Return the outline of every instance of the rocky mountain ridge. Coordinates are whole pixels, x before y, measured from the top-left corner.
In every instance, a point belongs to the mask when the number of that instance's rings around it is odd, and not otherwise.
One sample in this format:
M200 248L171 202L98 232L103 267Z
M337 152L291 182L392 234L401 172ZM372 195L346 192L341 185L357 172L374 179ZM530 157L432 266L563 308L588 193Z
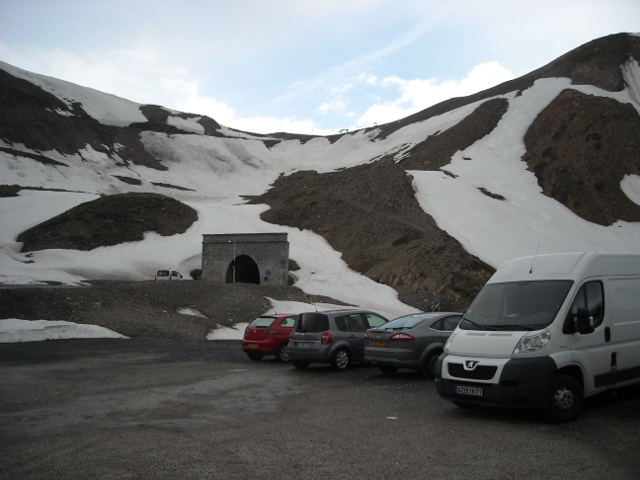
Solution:
M467 252L457 240L439 227L435 220L418 205L408 171L427 170L446 172L452 156L490 134L509 109L508 95L516 96L546 78L565 77L574 85L588 85L610 92L639 92L640 79L630 76L628 65L640 60L640 36L619 34L597 39L524 76L468 97L451 99L399 121L361 131L373 142L384 142L405 128L477 103L476 107L459 123L413 144L391 146L387 152L360 164L326 172L315 169L319 162L278 176L266 193L243 195L248 202L270 205L261 217L267 222L310 230L324 237L352 269L393 288L409 303L425 308L464 309L495 268ZM264 152L271 155L286 142L295 142L302 149L318 137L279 133L261 135L227 129L208 117L170 111L150 104L139 108L147 121L121 126L107 125L90 116L80 103L62 100L35 84L0 68L0 154L5 162L39 162L43 168L63 172L78 155L83 163L104 162L102 195L147 191L175 198L197 191L177 177L164 178L160 175L188 159L189 151L167 150L164 143L154 149L146 139L153 138L167 142L182 136L212 137L263 144ZM621 192L620 183L625 175L640 175L640 115L632 104L567 89L545 107L526 133L523 163L535 174L541 191L590 223L606 226L618 221L640 222L640 207ZM29 234L38 239L38 249L55 248L64 237L66 248L83 248L83 233L93 236L93 244L113 245L120 233L119 213L140 201L132 195L125 198L128 205L106 214L100 209L81 221L92 223L93 229L85 229L71 217L55 225L49 223L34 227ZM44 187L23 179L20 184L2 182L0 195L12 195L23 189L69 189L53 180ZM173 218L164 208L155 211L156 218L137 228L161 232ZM253 154L242 157L246 167L260 170L268 161ZM351 132L326 138L333 146L356 134ZM232 165L225 154L211 152L221 167ZM483 191L484 194L503 202L499 193ZM36 248L24 238L24 252ZM427 306L420 298L432 299Z

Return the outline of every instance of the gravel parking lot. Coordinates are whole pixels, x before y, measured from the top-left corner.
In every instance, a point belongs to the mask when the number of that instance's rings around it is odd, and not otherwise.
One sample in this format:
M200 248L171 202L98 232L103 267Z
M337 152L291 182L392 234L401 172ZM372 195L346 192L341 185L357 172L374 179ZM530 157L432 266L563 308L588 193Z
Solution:
M241 352L239 341L64 340L33 343L0 345L0 479L288 479L418 479L640 479L640 387L590 399L580 420L569 424L549 425L534 412L488 409L462 410L438 398L433 382L408 371L387 378L375 368L360 366L338 374L321 365L302 372L269 359L253 363Z

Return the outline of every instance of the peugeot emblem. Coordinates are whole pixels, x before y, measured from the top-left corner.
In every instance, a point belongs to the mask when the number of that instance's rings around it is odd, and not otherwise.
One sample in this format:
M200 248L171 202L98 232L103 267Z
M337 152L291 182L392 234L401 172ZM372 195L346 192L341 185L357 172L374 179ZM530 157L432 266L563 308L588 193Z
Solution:
M474 360L466 360L464 363L464 369L468 371L474 371L477 366L479 362Z

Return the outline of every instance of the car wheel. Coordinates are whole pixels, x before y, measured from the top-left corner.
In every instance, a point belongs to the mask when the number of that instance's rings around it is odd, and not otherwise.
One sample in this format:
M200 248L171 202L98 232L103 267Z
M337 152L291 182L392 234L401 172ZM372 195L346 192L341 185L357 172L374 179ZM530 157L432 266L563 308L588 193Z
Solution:
M584 400L583 387L574 377L562 374L557 376L552 380L546 403L543 412L546 418L553 423L560 423L575 420L582 408Z
M349 366L351 362L351 358L349 352L345 349L338 349L334 354L332 358L330 363L332 368L339 371L345 370Z
M396 367L389 366L385 365L381 365L378 367L381 372L387 375L391 375L395 374L398 370L398 368Z
M288 362L289 360L289 356L288 351L287 344L281 344L276 353L276 359L280 362Z
M254 361L258 361L262 359L263 355L261 352L249 351L247 352L246 352L249 358Z
M299 361L292 361L292 365L297 369L301 369L302 370L307 368L309 364L309 362Z
M440 351L436 351L430 353L425 360L423 367L421 372L423 377L431 379L435 378L436 374L436 367L439 356L442 352Z

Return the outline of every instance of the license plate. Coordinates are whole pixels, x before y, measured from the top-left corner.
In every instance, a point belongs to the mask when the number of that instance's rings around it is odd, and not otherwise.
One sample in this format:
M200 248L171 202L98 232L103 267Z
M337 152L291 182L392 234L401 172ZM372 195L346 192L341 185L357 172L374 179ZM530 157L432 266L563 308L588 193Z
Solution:
M371 344L374 347L386 347L387 345L387 341L383 341L375 340L377 341L372 341Z
M310 342L296 342L295 345L299 348L310 348L312 347L312 343Z
M482 396L482 388L473 387L461 386L456 386L455 391L459 394L463 395Z
M259 347L259 345L254 343L249 343L247 346L248 349L258 349Z

